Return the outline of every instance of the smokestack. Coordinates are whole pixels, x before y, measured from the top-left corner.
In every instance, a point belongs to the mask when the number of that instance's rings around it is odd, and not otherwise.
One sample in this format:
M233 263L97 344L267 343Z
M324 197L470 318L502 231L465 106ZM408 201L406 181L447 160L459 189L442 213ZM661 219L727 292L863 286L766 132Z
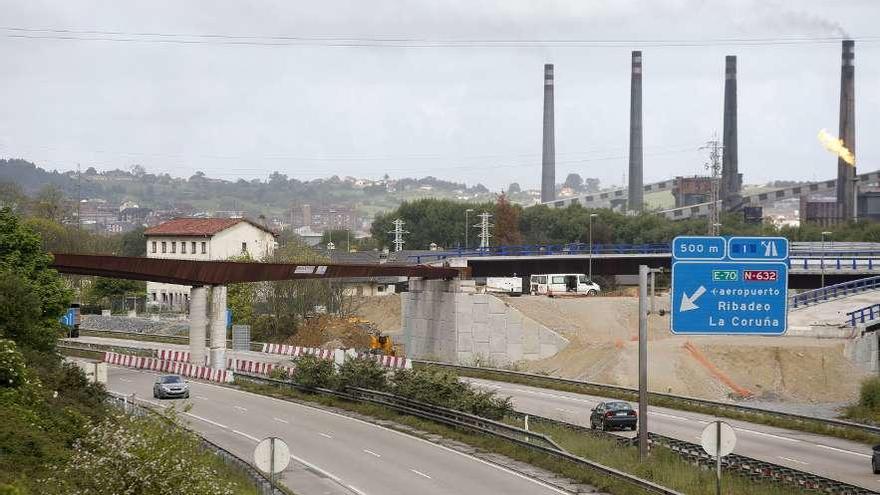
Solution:
M629 150L628 210L640 212L643 210L643 170L642 119L642 51L632 51L631 78L630 127Z
M723 133L722 174L720 189L720 197L724 211L734 210L741 206L741 175L738 171L737 114L737 61L736 56L725 56L725 76L723 122Z
M854 64L854 40L843 40L842 45L841 86L840 92L839 137L846 148L855 156L855 151ZM842 221L855 220L855 200L854 196L856 188L854 181L856 174L856 167L845 162L842 158L838 158L837 197L838 204L841 209L840 216Z
M542 168L541 201L546 202L554 201L556 198L555 183L555 145L554 122L554 68L553 64L545 64L544 69L544 90Z

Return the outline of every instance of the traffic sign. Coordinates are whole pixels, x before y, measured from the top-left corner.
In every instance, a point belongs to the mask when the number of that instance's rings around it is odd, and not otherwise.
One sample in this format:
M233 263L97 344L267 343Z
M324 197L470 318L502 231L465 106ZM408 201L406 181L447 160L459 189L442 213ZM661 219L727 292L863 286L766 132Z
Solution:
M673 241L673 258L676 260L722 260L726 257L727 240L722 237L692 236L678 236Z
M698 334L735 335L739 334L782 335L787 328L788 241L781 238L754 238L734 237L727 240L724 259L718 260L673 260L672 273L671 329L674 334ZM680 246L702 246L706 248L716 245L718 237L708 237L711 241L704 243L692 240L700 238L688 237L681 241L677 237L673 244L675 250Z
M721 421L716 421L708 424L704 429L701 435L701 445L706 453L713 457L718 456L723 457L733 452L736 442L736 436L733 428L725 422Z
M255 464L258 469L271 476L284 470L288 465L290 461L290 453L289 448L285 442L281 439L276 437L268 437L261 440L254 449L253 455Z

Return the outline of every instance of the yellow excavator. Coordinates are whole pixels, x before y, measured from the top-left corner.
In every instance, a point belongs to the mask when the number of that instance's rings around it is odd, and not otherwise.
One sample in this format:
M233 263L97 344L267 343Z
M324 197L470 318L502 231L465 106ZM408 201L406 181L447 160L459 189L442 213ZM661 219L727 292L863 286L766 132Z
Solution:
M351 323L357 324L366 330L370 337L369 351L371 354L393 356L397 356L397 350L391 336L383 335L381 331L371 321L358 317L351 317L347 319Z

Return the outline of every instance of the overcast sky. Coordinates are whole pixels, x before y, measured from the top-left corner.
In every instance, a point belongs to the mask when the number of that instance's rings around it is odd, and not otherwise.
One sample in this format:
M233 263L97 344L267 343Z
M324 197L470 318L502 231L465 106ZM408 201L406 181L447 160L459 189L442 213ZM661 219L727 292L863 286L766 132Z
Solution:
M619 185L627 166L630 50L643 49L645 181L702 173L705 153L696 149L715 134L721 136L724 55L738 55L740 169L747 184L779 179L824 179L836 176L836 159L821 147L816 136L822 127L837 134L840 66L840 41L751 45L720 43L716 40L856 37L856 155L861 172L880 168L880 1L665 0L555 1L488 0L420 1L205 1L153 0L149 2L0 0L0 61L0 157L22 157L50 169L145 167L151 171L187 177L199 169L216 178L264 178L274 170L302 179L341 175L378 178L432 175L451 180L483 183L496 191L516 180L525 187L539 187L543 63L556 65L557 181L571 171ZM621 40L610 45L537 43L533 40ZM499 46L490 40L530 40L515 46ZM76 33L25 31L21 28L70 30ZM688 41L696 44L649 43L660 40ZM81 31L115 31L123 34L85 34ZM448 41L472 40L450 48ZM355 42L323 41L351 37ZM98 41L69 38L110 38Z

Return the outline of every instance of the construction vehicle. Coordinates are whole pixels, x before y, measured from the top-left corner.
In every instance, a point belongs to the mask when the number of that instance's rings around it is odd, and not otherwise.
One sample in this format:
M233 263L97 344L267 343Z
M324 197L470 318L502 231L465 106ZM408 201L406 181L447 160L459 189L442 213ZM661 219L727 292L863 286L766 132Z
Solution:
M369 334L370 340L369 348L368 352L377 355L396 356L398 351L391 336L383 335L381 331L377 328L375 324L368 320L358 317L349 317L348 321L361 327Z

